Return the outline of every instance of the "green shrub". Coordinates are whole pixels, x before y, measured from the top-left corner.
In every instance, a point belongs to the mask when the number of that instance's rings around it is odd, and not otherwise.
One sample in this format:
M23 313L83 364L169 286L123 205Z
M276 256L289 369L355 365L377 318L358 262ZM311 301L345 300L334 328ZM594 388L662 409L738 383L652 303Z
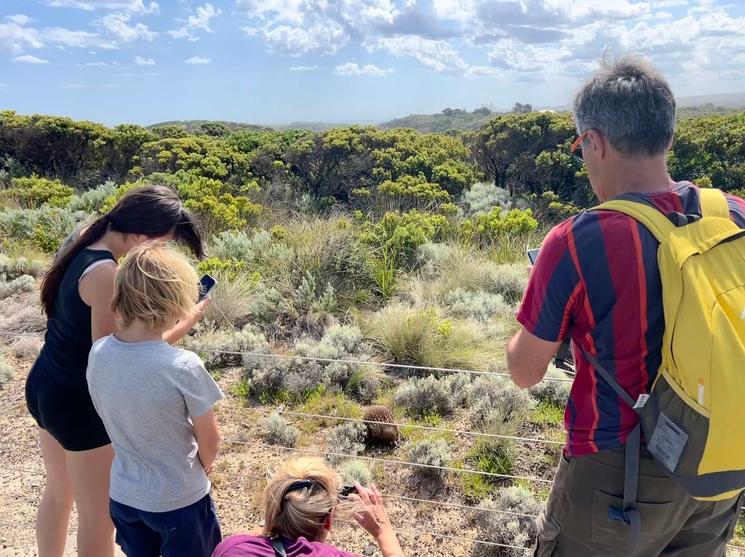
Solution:
M524 235L538 228L538 221L534 218L531 210L513 209L505 212L499 207L495 207L489 213L477 215L462 222L460 229L461 235L468 240L484 245L497 243L506 238Z
M415 474L425 477L434 478L440 478L444 475L444 471L435 467L440 467L447 466L451 458L450 449L447 441L441 438L426 438L414 442L409 445L407 452L409 461L416 464L425 465L412 467Z
M265 429L264 438L268 443L278 445L289 447L295 447L300 436L300 432L298 428L289 423L285 418L278 413L274 412L268 416L265 422Z
M513 311L513 307L505 302L504 296L483 291L474 292L458 288L443 296L443 304L446 312L457 317L472 318L482 322L487 322L495 318L508 316Z
M15 200L21 207L31 209L40 207L44 205L61 208L67 206L71 199L74 192L73 188L66 186L58 180L53 180L32 176L33 177L15 178L11 180L11 187L0 191L0 201Z
M4 240L25 242L44 252L49 253L56 251L64 238L74 231L77 225L87 219L88 215L81 212L74 212L64 209L49 207L44 207L37 209L7 209L0 212L0 235Z
M440 311L435 308L422 309L414 308L395 302L363 320L365 333L382 352L385 357L397 363L440 367L478 369L483 367L498 356L493 341L487 337L482 326L474 322L447 318L443 318Z
M539 222L551 224L560 222L579 213L581 209L573 204L562 202L558 195L551 191L547 191L540 194L532 194L528 196L528 201L535 215Z
M362 453L365 449L365 442L367 434L367 429L365 424L354 422L346 422L337 426L330 431L328 438L327 451L331 453L336 453L339 455L356 456ZM343 456L329 455L328 459L335 463L344 458Z
M538 400L562 408L566 405L569 395L572 383L567 381L559 381L551 379L567 379L567 375L562 371L557 369L552 366L548 370L543 380L529 389L529 393Z
M22 275L8 282L0 281L0 300L4 300L6 298L24 292L32 292L35 288L36 282L33 276L27 275Z
M454 399L449 380L445 378L439 379L431 375L423 378L409 380L398 387L393 396L394 404L404 409L407 414L416 418L422 418L434 414L441 416L449 415L454 410Z
M226 331L220 330L209 330L193 336L187 336L184 340L185 347L198 353L202 358L205 365L210 371L228 367L241 365L243 358L242 352L249 352L270 353L269 345L264 335L257 331L250 325L245 325L243 329ZM229 354L225 352L234 352Z
M0 280L10 281L24 275L29 275L35 278L40 277L46 270L48 263L43 260L24 257L16 257L12 258L0 253Z
M525 391L516 387L511 381L502 378L480 377L471 384L468 390L469 408L472 414L472 421L474 425L494 434L513 434L529 418L530 414L536 403Z
M493 182L479 182L474 184L468 189L463 192L462 200L466 207L466 216L470 217L476 215L481 215L490 213L494 208L498 208L502 210L509 210L512 206L509 191L505 189L497 187Z
M365 487L370 486L373 478L372 473L369 468L364 462L357 460L347 460L341 464L339 471L342 481L346 485L353 485L357 483Z
M478 507L483 510L476 515L476 522L479 538L489 542L527 548L535 544L537 534L535 520L531 517L539 515L542 510L543 505L528 489L518 486L511 486L500 489L496 497L482 502ZM525 550L483 545L479 554L490 557L521 557L525 555ZM507 511L512 514L503 513L497 511Z
M0 390L12 379L15 374L15 368L8 362L5 354L0 352Z
M116 191L116 187L115 183L109 181L72 198L67 208L72 211L83 211L87 213L95 213L101 211L107 201Z

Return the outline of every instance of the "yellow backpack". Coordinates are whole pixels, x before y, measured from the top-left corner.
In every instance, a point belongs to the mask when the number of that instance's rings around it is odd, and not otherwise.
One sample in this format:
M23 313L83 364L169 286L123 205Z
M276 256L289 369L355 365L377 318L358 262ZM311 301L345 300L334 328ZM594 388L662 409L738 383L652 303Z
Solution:
M596 370L639 415L648 450L671 477L697 500L727 500L745 489L745 313L745 233L730 218L726 197L718 190L700 189L702 216L675 214L667 216L648 204L627 199L615 199L598 206L593 210L613 210L634 218L648 229L660 243L657 256L661 278L665 324L661 365L650 392L633 400L598 363L592 354L586 354ZM634 509L638 471L639 428L627 443L624 509L615 517L628 523L638 532L638 514Z

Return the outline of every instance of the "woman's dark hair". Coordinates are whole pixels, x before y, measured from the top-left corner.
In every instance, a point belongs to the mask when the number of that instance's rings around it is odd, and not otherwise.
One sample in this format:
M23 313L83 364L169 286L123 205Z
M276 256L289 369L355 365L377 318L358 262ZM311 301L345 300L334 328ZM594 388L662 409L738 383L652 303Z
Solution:
M100 239L109 230L127 234L139 234L151 237L158 237L172 233L175 240L186 244L199 259L204 258L204 249L201 234L192 216L183 206L177 194L172 190L164 186L151 185L128 191L108 213L98 218L76 239L65 253L59 254L43 281L41 289L41 297L43 308L47 316L51 317L54 305L63 276L69 265L78 253Z

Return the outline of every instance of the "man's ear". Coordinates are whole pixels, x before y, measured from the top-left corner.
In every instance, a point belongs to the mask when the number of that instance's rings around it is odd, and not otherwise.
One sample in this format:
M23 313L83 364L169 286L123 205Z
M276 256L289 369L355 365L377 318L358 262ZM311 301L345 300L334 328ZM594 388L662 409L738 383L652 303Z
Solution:
M606 152L606 148L605 139L602 135L595 130L590 130L588 133L588 138L590 145L590 147L597 156L597 158L601 159L605 157Z

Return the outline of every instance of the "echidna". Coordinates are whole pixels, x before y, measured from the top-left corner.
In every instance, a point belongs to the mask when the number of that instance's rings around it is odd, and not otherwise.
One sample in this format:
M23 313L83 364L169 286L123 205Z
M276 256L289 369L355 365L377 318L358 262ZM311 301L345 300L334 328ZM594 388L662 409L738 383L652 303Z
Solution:
M367 423L368 435L368 440L374 442L398 444L399 438L399 429L395 422L394 416L390 409L381 405L376 405L368 408L365 412L363 419L367 422L376 422L374 423Z

